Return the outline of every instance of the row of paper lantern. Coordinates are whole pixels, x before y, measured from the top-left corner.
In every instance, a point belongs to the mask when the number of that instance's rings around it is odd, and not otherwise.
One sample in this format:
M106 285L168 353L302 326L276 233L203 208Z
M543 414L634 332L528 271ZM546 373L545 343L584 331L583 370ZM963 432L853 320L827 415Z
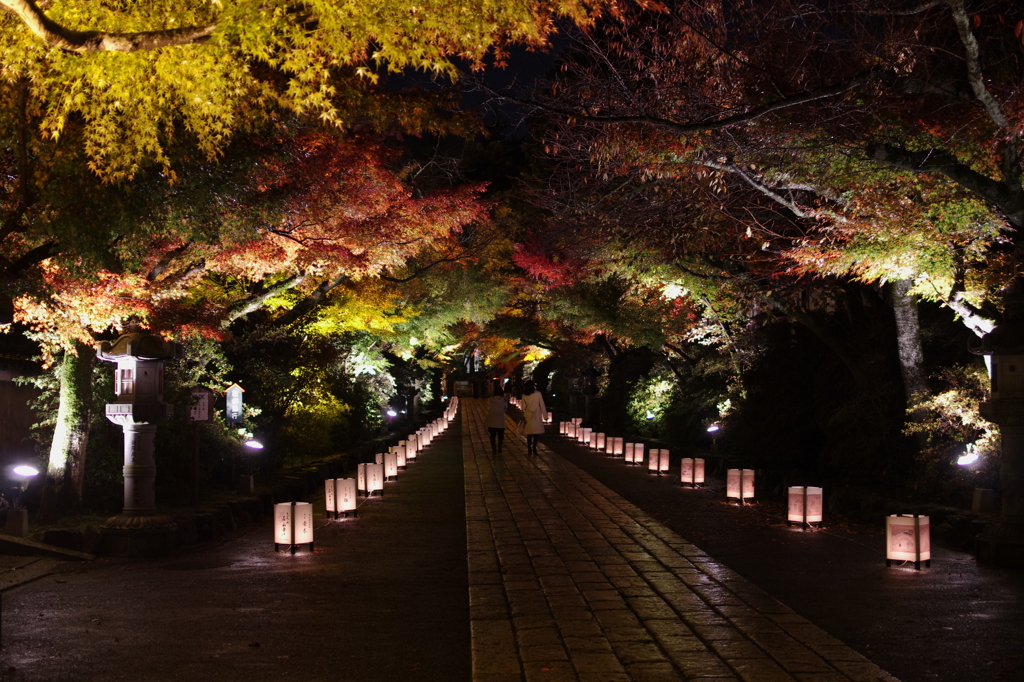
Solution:
M886 531L887 545L887 566L893 561L914 561L917 569L922 561L930 567L930 537L928 516L916 516L891 515L887 519ZM627 464L642 465L644 458L644 443L624 443L623 437L613 437L583 426L580 418L559 422L559 433L593 449L615 457L622 456ZM822 523L823 517L823 488L810 486L790 486L788 490L787 524L797 523L804 527ZM755 498L755 472L751 469L728 469L726 484L726 497L743 503ZM681 458L680 484L695 488L705 483L705 460L701 458ZM648 470L659 475L669 470L670 452L666 449L651 449L648 458Z
M329 479L325 481L325 503L326 517L335 519L357 515L358 495L366 496L383 495L385 481L397 480L399 471L404 469L445 430L457 414L458 398L452 397L442 416L432 421L384 453L376 453L374 463L358 463L356 478ZM295 553L299 546L306 545L313 550L313 504L307 502L275 503L274 548L277 552L282 545Z

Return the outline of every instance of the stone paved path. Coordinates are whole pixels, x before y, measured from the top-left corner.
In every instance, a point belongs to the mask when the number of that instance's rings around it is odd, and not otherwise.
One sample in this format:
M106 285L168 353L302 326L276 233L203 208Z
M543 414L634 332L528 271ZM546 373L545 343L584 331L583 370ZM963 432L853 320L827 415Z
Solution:
M893 677L724 566L574 466L540 446L540 456L527 458L524 445L506 437L503 455L492 457L483 421L487 401L465 399L461 404L465 477L473 682L569 681L594 682L659 682L663 680L829 681L896 681Z

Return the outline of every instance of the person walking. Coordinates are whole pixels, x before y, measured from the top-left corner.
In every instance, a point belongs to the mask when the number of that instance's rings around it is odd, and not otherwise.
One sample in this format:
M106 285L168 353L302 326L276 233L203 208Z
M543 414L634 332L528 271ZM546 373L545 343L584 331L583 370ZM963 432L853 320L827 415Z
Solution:
M525 431L527 442L527 455L537 455L537 444L540 434L544 433L544 417L546 413L546 407L541 393L537 390L534 382L530 380L523 385L522 407L525 423Z
M508 399L503 390L500 379L492 381L492 395L489 399L488 406L488 413L486 424L492 449L492 454L496 455L502 452L506 422L505 415L508 405Z

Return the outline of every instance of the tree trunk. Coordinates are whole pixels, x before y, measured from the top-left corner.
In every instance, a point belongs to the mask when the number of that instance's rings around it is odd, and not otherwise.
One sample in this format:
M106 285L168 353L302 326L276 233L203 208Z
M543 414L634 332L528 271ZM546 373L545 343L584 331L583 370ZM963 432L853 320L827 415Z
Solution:
M47 480L44 488L40 517L43 522L52 522L67 514L77 513L80 509L91 414L92 392L92 371L96 349L76 342L74 352L66 351L58 368L59 392L59 406L47 470Z
M916 302L909 292L913 285L912 280L893 280L891 288L891 297L896 323L898 353L908 409L912 408L921 397L928 394L929 390L925 372L918 314ZM912 421L921 421L925 416L922 410L914 410L911 414Z

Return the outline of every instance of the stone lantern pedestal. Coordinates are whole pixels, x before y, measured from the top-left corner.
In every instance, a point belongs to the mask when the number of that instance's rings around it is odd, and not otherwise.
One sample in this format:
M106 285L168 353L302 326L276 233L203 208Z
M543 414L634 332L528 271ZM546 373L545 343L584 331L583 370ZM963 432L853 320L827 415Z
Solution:
M102 360L117 363L115 378L116 402L106 405L106 418L122 427L124 436L124 506L121 514L108 519L102 530L102 548L104 553L119 556L160 555L175 551L177 544L177 525L171 517L156 514L155 493L156 467L154 453L154 444L157 427L172 415L173 406L163 402L163 362L177 355L178 346L153 335L137 332L123 335L112 344L105 342L100 345L97 356Z
M991 356L991 399L980 406L981 415L1000 427L1002 446L1000 476L1002 491L1002 520L989 526L977 537L977 559L981 562L1010 567L1024 567L1024 318L1019 314L1024 311L1020 293L1015 292L1005 296L1006 321L984 336L979 347L971 350L976 353Z

